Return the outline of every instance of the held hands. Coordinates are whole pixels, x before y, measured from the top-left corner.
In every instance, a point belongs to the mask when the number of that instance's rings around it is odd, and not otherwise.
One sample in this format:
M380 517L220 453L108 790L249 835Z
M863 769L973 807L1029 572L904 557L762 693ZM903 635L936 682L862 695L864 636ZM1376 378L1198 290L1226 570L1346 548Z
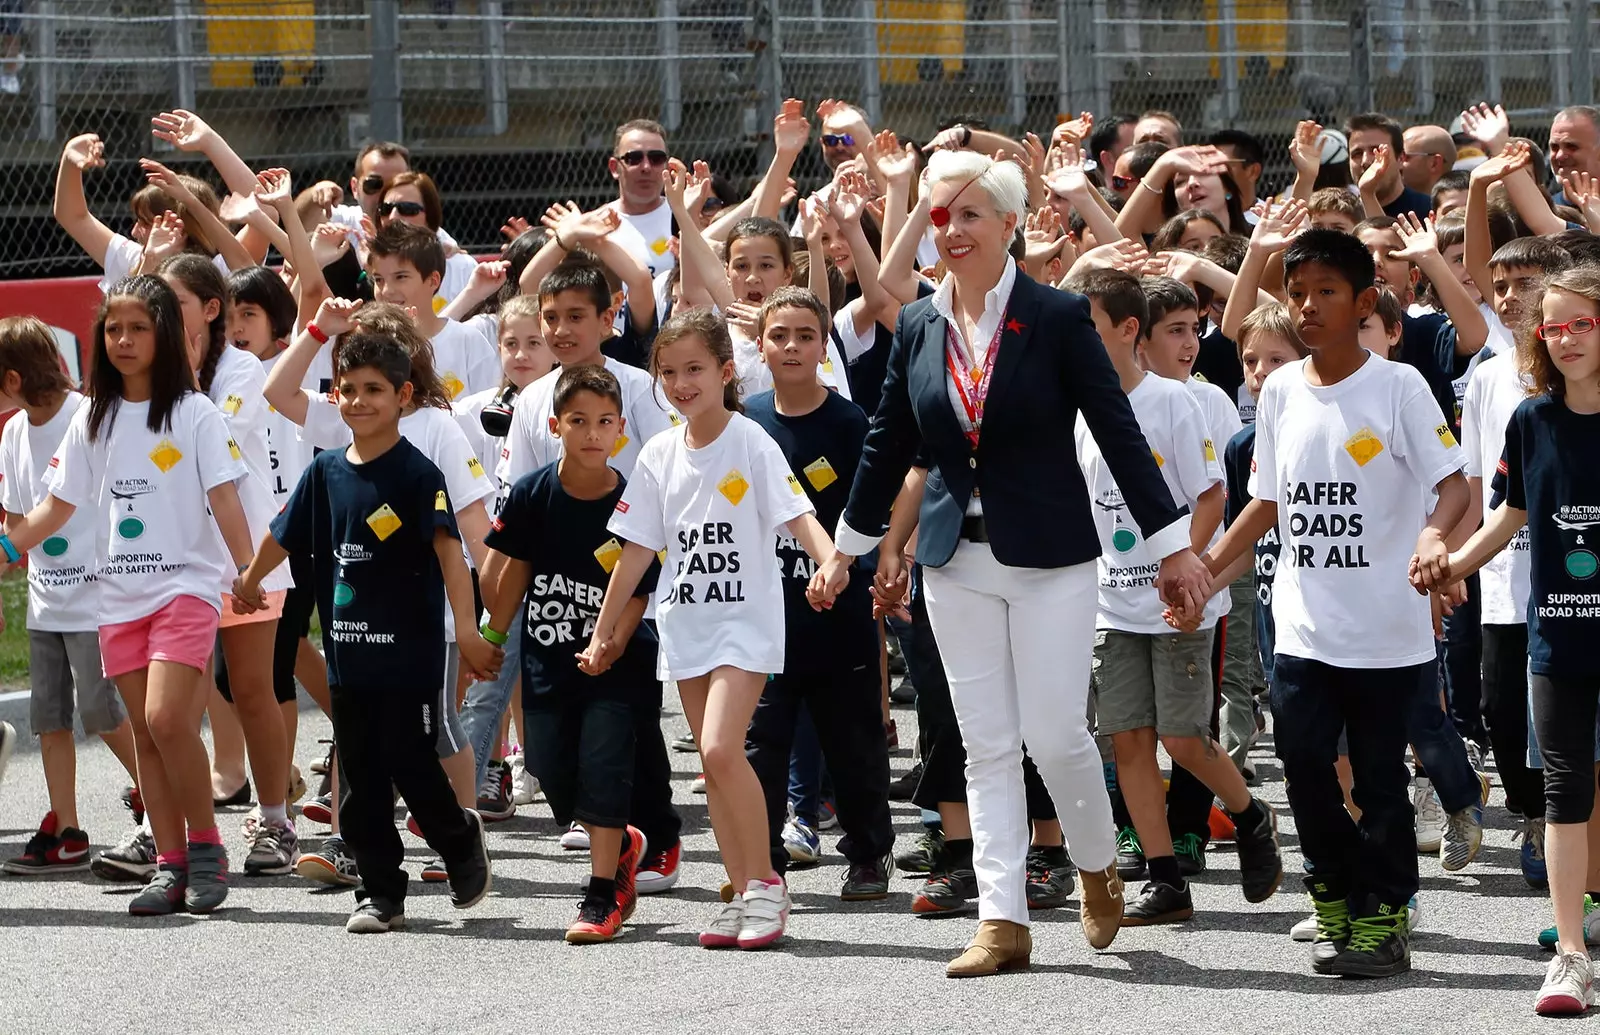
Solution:
M897 550L881 550L878 567L870 591L873 601L873 617L901 616L909 619L907 595L909 587L909 567L904 556Z
M807 598L814 610L820 611L831 609L838 595L845 589L849 582L849 566L853 558L836 552L821 565L811 579L807 589Z
M1161 562L1155 583L1161 600L1177 614L1185 615L1189 612L1201 613L1212 592L1212 576L1206 565L1192 550L1183 549L1167 556Z
M1503 107L1497 104L1491 107L1484 102L1474 106L1470 105L1460 113L1463 131L1484 145L1486 153L1493 154L1503 149L1508 141L1510 134L1509 119Z
M502 649L485 641L476 629L468 633L458 633L458 646L462 661L466 664L472 675L480 681L490 681L498 676L505 655Z
M103 143L97 134L89 133L77 136L68 141L63 151L63 159L82 171L104 168L105 164Z
M257 582L247 581L244 574L240 574L234 580L231 591L232 605L235 614L246 615L263 610L268 606L265 596Z
M588 646L582 651L576 654L579 669L587 675L596 676L603 674L620 658L622 651L610 633L603 634L598 628L592 634Z
M1275 208L1269 204L1265 209L1251 236L1250 248L1271 253L1282 251L1303 230L1309 217L1307 202L1297 199L1292 199L1283 205Z
M330 296L320 304L313 321L324 334L331 336L347 333L355 327L355 315L364 303L360 300L348 300Z
M1411 559L1408 568L1409 581L1419 594L1444 590L1451 584L1451 558L1442 537L1435 531L1426 528L1418 540L1415 553Z
M213 129L197 114L183 109L176 109L169 112L163 112L151 118L152 133L155 137L171 144L179 150L189 152L203 151L219 138Z

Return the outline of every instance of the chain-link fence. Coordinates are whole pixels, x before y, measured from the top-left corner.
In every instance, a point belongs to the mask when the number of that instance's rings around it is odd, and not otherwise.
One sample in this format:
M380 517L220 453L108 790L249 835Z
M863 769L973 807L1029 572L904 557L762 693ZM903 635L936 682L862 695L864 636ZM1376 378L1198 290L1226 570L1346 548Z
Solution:
M0 0L0 277L89 272L89 264L49 218L57 155L72 134L95 131L105 139L108 168L89 177L90 206L113 227L127 229L127 198L140 182L136 159L149 153L189 170L192 156L165 153L149 133L149 116L165 108L191 107L213 124L251 165L286 164L302 186L324 177L347 184L355 151L365 139L401 139L442 188L447 228L467 249L492 250L507 215L535 215L556 197L593 204L615 194L604 164L615 125L634 116L661 120L675 155L704 158L737 182L756 173L775 107L784 97L849 99L865 108L872 123L921 141L953 119L981 119L1000 131L1048 130L1063 113L1171 110L1191 133L1231 125L1255 131L1278 156L1297 118L1332 120L1375 106L1409 122L1448 123L1469 101L1501 101L1519 132L1543 140L1553 110L1594 99L1592 0ZM796 170L814 181L824 170L814 152Z

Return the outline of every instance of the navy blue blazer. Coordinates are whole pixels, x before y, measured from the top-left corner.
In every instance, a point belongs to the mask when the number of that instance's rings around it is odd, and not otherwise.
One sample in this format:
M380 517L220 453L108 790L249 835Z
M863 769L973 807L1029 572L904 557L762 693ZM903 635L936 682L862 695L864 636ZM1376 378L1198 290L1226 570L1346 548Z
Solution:
M932 568L947 564L958 546L964 514L975 488L980 490L988 539L996 560L1010 567L1057 568L1094 560L1102 552L1085 481L1076 453L1073 427L1081 410L1136 522L1147 539L1188 512L1173 501L1095 328L1086 298L1039 284L1018 271L995 361L978 448L973 449L950 399L946 360L947 322L925 297L904 307L898 319L881 399L868 433L844 514L845 524L864 535L883 536L894 499L914 458L931 465L920 510L917 561Z

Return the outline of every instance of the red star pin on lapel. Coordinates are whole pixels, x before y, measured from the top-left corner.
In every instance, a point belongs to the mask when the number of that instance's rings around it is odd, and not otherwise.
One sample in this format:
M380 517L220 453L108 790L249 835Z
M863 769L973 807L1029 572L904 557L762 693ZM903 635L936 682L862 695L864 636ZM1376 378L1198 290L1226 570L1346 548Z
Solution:
M1006 327L1007 331L1019 334L1025 330L1026 325L1013 318L1007 320Z

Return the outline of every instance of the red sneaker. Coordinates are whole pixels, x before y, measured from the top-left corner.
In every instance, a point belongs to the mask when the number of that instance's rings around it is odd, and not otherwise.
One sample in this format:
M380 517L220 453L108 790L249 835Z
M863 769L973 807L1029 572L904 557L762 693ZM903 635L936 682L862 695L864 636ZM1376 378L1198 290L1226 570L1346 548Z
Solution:
M609 941L618 936L623 922L623 915L617 902L608 903L586 897L580 904L577 918L566 932L565 941L570 944L585 944Z
M654 852L643 859L634 878L638 894L643 895L663 893L674 887L678 878L681 853L681 842L677 842L669 849Z
M26 845L23 854L0 864L0 871L16 875L33 875L47 873L80 871L88 869L91 861L87 836L81 829L60 826L56 815L52 810L42 821L39 829Z
M646 858L648 846L647 837L638 829L630 825L626 829L628 844L620 854L615 874L616 902L622 922L628 920L635 910L638 894L636 875L642 860Z
M1236 834L1235 825L1229 816L1214 803L1209 813L1209 830L1212 841L1236 841Z

